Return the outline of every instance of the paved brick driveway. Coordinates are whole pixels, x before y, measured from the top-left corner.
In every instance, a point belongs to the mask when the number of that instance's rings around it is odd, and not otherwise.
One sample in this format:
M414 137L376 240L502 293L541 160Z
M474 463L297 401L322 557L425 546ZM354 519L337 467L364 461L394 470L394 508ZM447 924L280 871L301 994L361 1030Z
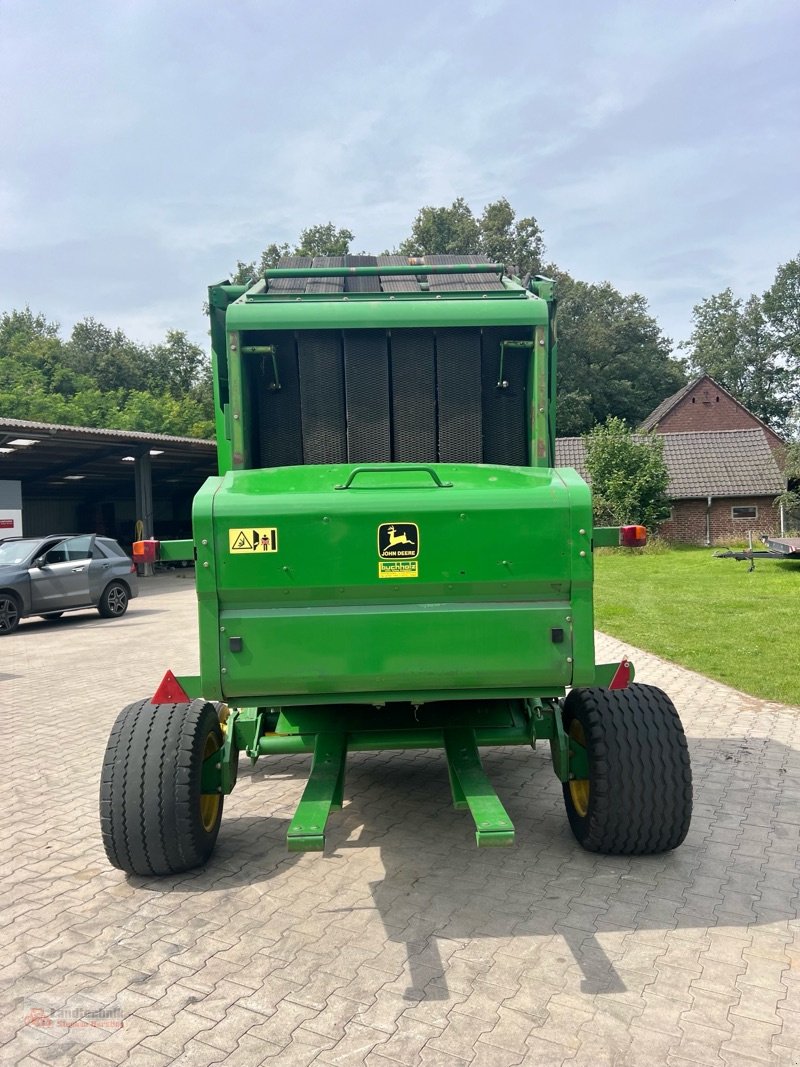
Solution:
M689 732L696 786L695 818L687 843L673 855L630 861L582 853L568 831L559 788L544 751L490 751L484 761L518 828L515 849L477 852L468 815L450 810L446 768L438 753L357 754L350 757L346 806L331 817L326 855L288 856L283 833L306 779L307 757L276 758L244 773L227 805L215 859L200 873L160 880L126 879L105 862L98 836L96 795L100 762L109 728L121 705L153 690L164 669L196 670L193 584L173 575L152 581L123 621L102 622L91 612L55 623L29 622L0 643L0 686L9 750L4 760L0 921L0 1063L53 1063L85 1067L238 1064L507 1065L800 1064L800 932L798 886L800 827L800 711L747 697L643 653L635 654L640 679L661 685L675 698ZM66 1025L105 1008L101 1029ZM623 646L603 637L600 652L610 660Z

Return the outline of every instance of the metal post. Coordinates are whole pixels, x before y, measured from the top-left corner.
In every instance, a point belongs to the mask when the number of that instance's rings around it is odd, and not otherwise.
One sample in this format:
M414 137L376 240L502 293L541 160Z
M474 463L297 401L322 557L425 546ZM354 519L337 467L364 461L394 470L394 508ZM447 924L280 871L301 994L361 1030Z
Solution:
M136 519L142 523L142 536L145 540L154 538L153 515L152 472L151 458L148 450L137 455L134 468L135 478L135 501ZM152 576L154 572L153 564L142 564L142 576Z

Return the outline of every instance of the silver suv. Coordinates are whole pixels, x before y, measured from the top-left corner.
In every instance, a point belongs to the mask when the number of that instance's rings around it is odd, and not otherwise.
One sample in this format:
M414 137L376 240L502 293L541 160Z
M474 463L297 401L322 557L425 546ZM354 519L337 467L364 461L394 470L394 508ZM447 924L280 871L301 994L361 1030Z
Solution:
M10 538L0 542L0 637L13 632L23 617L37 615L50 619L58 618L66 611L94 606L104 618L114 618L125 614L130 599L138 595L138 583L135 565L115 540L93 533L74 536L56 535L41 538Z

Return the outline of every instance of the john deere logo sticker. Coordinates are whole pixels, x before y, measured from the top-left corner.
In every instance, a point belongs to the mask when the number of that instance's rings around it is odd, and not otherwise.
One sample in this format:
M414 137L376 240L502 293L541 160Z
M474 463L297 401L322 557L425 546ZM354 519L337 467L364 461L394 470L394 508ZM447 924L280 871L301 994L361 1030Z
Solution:
M419 556L419 529L415 523L401 522L381 524L378 528L378 553L380 558L388 560L415 559Z
M278 551L278 535L277 528L239 528L229 529L229 550L231 554L246 553L259 553L263 552L274 553Z

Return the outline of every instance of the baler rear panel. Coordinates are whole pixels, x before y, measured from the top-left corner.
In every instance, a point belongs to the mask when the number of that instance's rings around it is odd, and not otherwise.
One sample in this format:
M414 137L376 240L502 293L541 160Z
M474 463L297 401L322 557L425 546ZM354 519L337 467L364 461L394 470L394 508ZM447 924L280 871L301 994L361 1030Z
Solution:
M101 822L109 862L136 875L176 873L206 862L217 840L224 798L236 784L240 751L252 758L313 752L310 776L286 834L289 850L323 850L328 813L344 805L346 752L434 747L444 750L454 807L470 809L479 846L510 845L515 831L482 766L479 747L548 743L574 835L588 850L630 855L666 851L684 840L691 813L691 775L685 736L670 698L652 686L631 686L631 663L595 664L592 607L592 550L596 545L643 544L643 527L593 528L590 489L575 471L554 466L556 361L554 286L547 278L512 277L476 256L386 257L290 257L249 286L222 284L208 290L220 477L208 480L194 499L192 542L139 542L141 561L195 558L199 614L201 675L177 677L168 671L154 696L125 707L111 733L102 775ZM131 848L131 827L137 827L143 848Z

